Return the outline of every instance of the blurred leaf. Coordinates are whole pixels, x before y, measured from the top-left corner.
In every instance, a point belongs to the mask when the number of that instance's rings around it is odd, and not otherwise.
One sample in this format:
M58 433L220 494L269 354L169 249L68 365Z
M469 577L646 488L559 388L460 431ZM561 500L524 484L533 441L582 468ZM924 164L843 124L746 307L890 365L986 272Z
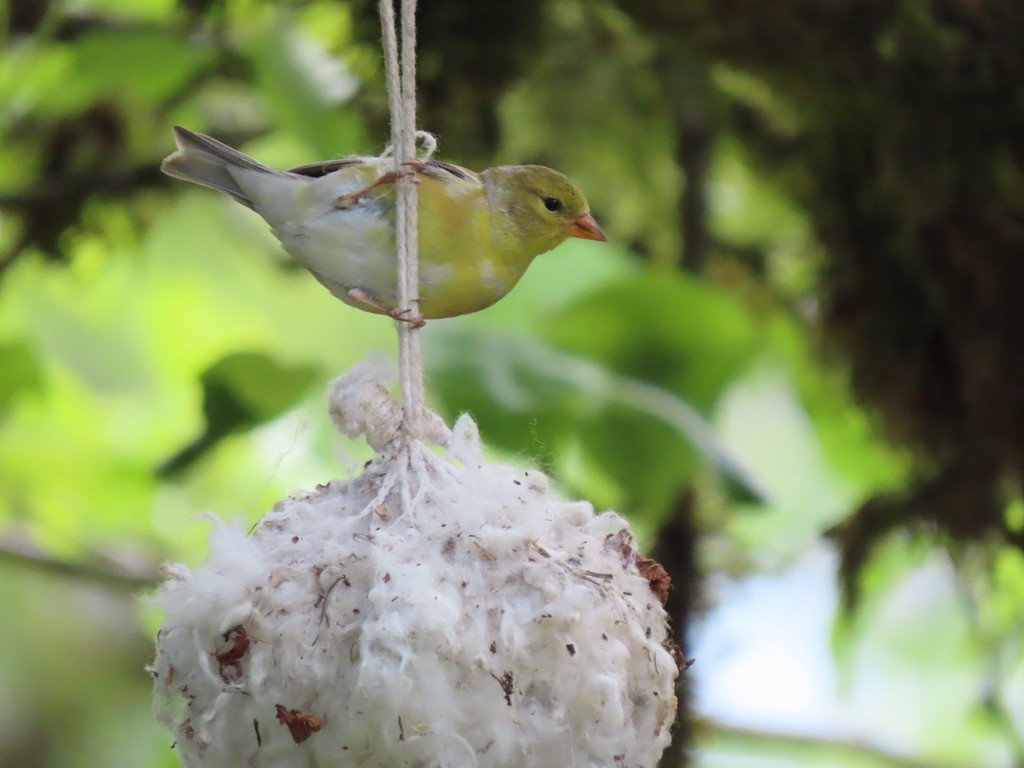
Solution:
M0 369L3 373L0 377L0 418L4 415L18 395L25 391L37 391L42 388L43 377L39 362L33 350L27 343L19 341L0 344Z
M87 2L81 2L79 7L87 7L92 11L112 14L119 18L146 19L156 20L172 17L177 5L185 5L177 0L87 0Z
M992 570L992 589L988 599L980 604L985 608L986 618L991 622L990 635L995 637L1010 635L1019 629L1024 623L1024 553L1017 549L1009 547L1002 547L994 559Z
M9 124L35 110L52 111L52 100L59 97L73 66L73 55L63 46L36 44L14 47L0 55L0 128L7 129ZM20 152L12 160L28 160ZM6 176L9 171L6 162L2 167ZM2 158L7 159L6 151Z
M678 395L706 414L722 390L748 366L756 350L757 330L751 317L738 301L721 290L674 272L644 274L619 280L590 294L569 308L546 327L546 337L562 348L599 362L611 370L656 384Z
M267 421L281 414L297 400L313 381L316 369L309 366L288 367L279 364L262 353L242 352L226 356L202 373L201 380L205 393L220 393L233 401L257 423ZM211 425L221 417L212 403L204 406L204 412Z
M811 419L819 441L829 463L852 487L854 494L849 503L853 504L869 495L885 490L895 490L907 482L910 464L907 452L889 444L880 436L877 423L870 414L855 403L846 372L835 366L822 363L812 340L808 336L807 327L787 314L778 313L766 323L767 350L771 357L783 363L804 407Z
M222 358L202 373L203 405L206 427L202 435L162 464L157 471L161 476L169 476L185 470L228 435L245 431L275 418L294 406L316 378L317 369L309 366L286 367L261 353L244 352L231 354Z
M128 101L138 108L158 105L173 95L176 90L184 85L188 78L211 60L212 54L199 47L185 44L180 34L171 30L154 27L134 27L125 29L104 28L87 31L69 45L75 60L61 93L57 95L56 104L69 100L75 105L87 105L104 98L116 98Z
M725 137L716 142L712 171L714 182L709 188L710 224L716 235L725 241L737 244L773 247L802 245L811 237L809 221L805 213L786 197L767 179L752 168L741 144L733 137Z
M622 404L612 402L573 427L578 431L582 449L605 476L623 490L626 502L631 510L650 514L660 518L678 496L680 489L692 484L701 460L688 436L681 440L679 427L638 409L635 403Z
M525 452L544 461L551 461L574 416L582 416L586 406L581 396L563 381L529 364L522 343L505 337L499 340L489 334L463 331L432 334L428 339L428 353L425 357L432 394L441 398L443 407L451 414L468 412L477 420L490 445L515 453Z
M38 346L48 358L60 363L71 373L96 391L128 391L145 378L144 351L140 347L131 327L118 325L92 311L90 307L78 305L62 306L55 301L57 297L40 295L34 305L26 310L26 315L32 319Z
M545 344L523 338L464 333L451 333L434 337L429 356L432 389L450 410L468 410L477 418L489 442L510 451L526 451L551 459L578 437L604 470L626 486L636 504L650 503L662 486L650 487L670 477L673 491L691 480L696 466L685 454L694 450L748 498L762 498L758 484L724 449L703 417L683 399L660 387L615 373L604 366L559 352Z
M367 141L361 118L355 108L343 105L356 91L357 82L341 61L330 57L317 40L281 26L253 38L246 50L256 71L261 89L276 120L282 127L302 138L319 157L328 158L365 149Z

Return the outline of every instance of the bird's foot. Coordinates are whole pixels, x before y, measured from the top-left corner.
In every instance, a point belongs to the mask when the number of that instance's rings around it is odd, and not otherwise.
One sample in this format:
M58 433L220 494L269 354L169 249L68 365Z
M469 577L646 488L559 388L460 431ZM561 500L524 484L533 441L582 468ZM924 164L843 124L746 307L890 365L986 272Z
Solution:
M385 173L373 183L359 190L341 195L335 199L335 207L339 209L348 209L358 204L363 197L378 187L397 182L400 178L414 176L420 171L418 161L404 164L411 166L413 170L389 171Z
M378 313L386 315L399 322L409 323L412 328L421 328L426 324L426 320L417 312L413 315L414 309L387 308L367 293L361 289L353 288L348 291L348 297L354 302L365 306ZM417 299L417 304L422 300Z
M391 310L387 313L390 317L399 322L404 322L409 324L411 328L416 329L421 328L426 324L426 320L416 311L415 315L411 314L416 310L410 308L402 310L396 308Z

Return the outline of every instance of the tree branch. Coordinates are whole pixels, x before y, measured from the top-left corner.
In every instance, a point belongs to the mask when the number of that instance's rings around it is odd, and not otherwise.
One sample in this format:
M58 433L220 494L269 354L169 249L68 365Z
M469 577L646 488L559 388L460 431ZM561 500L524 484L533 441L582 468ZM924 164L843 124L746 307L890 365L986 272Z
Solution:
M104 586L135 591L154 587L160 581L156 569L133 569L110 562L100 563L93 563L63 559L49 555L25 542L8 538L0 540L0 564L5 562L36 569L50 574L78 581L92 582Z
M881 768L975 768L966 764L946 762L930 762L896 753L858 740L809 735L780 731L759 729L727 724L709 719L697 719L695 723L697 734L697 743L705 747L712 745L717 741L727 741L732 745L741 745L752 750L785 752L791 754L802 753L819 760L827 753L847 758L872 761L871 765Z

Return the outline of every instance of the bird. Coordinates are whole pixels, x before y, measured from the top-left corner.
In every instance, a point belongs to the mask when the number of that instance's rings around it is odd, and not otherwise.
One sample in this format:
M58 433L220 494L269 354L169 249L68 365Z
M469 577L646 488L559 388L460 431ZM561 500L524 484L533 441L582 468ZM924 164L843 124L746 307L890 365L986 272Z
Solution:
M285 171L274 170L211 137L176 125L173 129L177 150L162 161L161 170L172 177L222 191L261 216L289 255L340 300L352 306L420 326L428 319L447 318L483 310L505 296L518 282L535 257L554 248L570 237L599 241L607 240L580 189L564 174L541 165L503 165L477 173L454 164L431 159L412 161L396 171L393 158L355 156L308 164ZM419 297L415 311L398 309L395 245L396 181L407 174L418 184Z

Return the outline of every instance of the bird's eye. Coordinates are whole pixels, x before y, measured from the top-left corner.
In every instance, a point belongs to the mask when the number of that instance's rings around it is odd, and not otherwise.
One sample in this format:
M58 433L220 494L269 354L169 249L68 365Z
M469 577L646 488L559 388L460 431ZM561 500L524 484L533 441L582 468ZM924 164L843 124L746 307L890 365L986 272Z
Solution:
M544 198L543 202L547 210L551 212L557 212L563 208L563 203L559 199L552 197Z

